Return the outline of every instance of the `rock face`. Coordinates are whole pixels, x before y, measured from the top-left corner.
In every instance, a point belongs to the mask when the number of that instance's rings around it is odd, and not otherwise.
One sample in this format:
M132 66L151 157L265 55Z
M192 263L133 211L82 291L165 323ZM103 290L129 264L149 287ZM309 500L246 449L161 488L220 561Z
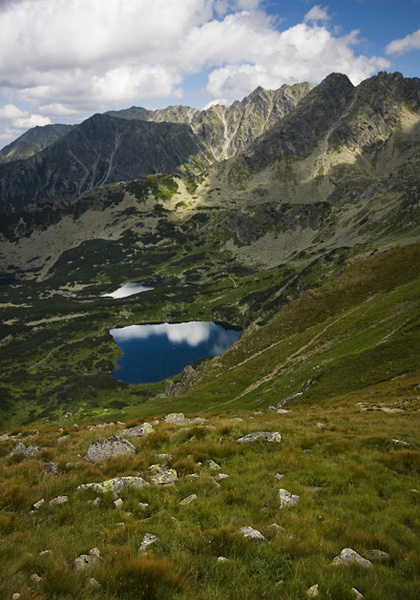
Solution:
M125 477L118 477L98 483L89 483L78 486L77 490L93 490L98 493L104 493L108 492L119 493L125 488L130 487L136 489L141 489L150 485L147 481L140 477L134 477L127 476Z
M372 567L372 563L366 559L361 556L351 548L344 548L339 555L334 558L332 564L335 565L344 565L342 566L358 565L363 567L368 568Z
M135 447L128 441L118 434L109 438L93 442L89 447L85 459L94 463L99 462L107 458L124 454L128 454L135 455Z
M280 508L289 507L294 505L300 501L300 497L297 495L292 494L288 491L287 490L282 488L283 489L279 489L277 496L277 501L280 507Z
M253 443L259 439L263 439L269 442L274 442L281 443L281 434L278 432L254 432L246 435L242 437L237 440L238 443Z

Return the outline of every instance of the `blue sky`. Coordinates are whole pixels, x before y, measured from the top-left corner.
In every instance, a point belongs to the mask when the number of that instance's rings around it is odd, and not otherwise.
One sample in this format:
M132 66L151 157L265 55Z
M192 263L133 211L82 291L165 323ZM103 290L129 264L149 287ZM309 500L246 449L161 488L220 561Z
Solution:
M400 71L407 77L420 77L420 0L336 0L323 3L303 0L0 0L0 149L34 125L79 122L94 113L133 105L157 108L175 104L183 104L201 108L213 102L228 104L247 95L259 85L270 89L303 81L318 83L332 71L346 73L355 85L381 70Z

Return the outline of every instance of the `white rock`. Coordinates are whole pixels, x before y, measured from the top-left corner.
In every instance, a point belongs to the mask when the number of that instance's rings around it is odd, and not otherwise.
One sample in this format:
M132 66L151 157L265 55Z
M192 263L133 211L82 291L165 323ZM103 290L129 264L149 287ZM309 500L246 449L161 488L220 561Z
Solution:
M31 581L36 582L34 583L38 583L43 579L37 574L35 573L30 576Z
M225 479L229 477L229 475L224 473L218 473L214 478L215 481L220 481Z
M21 598L21 594L19 593L14 593L12 596L12 600L20 600Z
M123 504L123 500L120 498L118 498L118 499L113 502L115 503L113 503L116 509L121 509L121 508Z
M344 548L339 555L334 558L332 564L335 565L341 565L345 566L354 565L358 565L363 567L368 568L372 567L372 563L366 559L361 556L351 548Z
M140 549L141 551L145 551L147 548L149 546L160 541L158 537L158 536L148 533L146 533L141 544Z
M33 504L33 508L37 510L43 505L45 504L45 499L42 498L42 499Z
M185 423L186 419L184 414L182 413L171 413L165 416L165 422L169 424L174 424L176 425Z
M41 551L39 555L39 556L43 556L47 555L51 553L51 550L43 550L45 551Z
M100 558L100 554L99 549L96 547L90 550L89 555L83 554L76 558L74 562L76 570L84 570L99 562Z
M318 597L319 593L319 585L317 584L315 584L309 588L306 592L306 594L309 598L313 598Z
M180 505L186 505L191 503L195 501L198 497L196 494L191 494L191 495L187 497L180 502Z
M351 588L351 592L356 600L362 600L364 598L363 594L356 589L357 588L353 588L355 587Z
M275 476L275 479L279 480L283 479L284 475L284 474L277 473Z
M96 589L102 587L100 583L95 579L94 578L90 578L88 581L88 587L92 589Z
M51 507L63 504L68 502L68 496L58 496L50 501L49 504Z
M224 562L228 561L228 559L226 557L220 556L217 558L217 562L221 563Z
M257 540L266 541L266 538L257 530L249 526L240 529L239 532L243 534L244 537L251 539Z
M142 510L146 510L148 508L149 504L150 503L145 503L139 502L139 506Z
M220 470L221 468L221 466L219 464L212 460L209 460L208 463L209 468L212 470Z
M277 501L281 509L282 508L292 506L299 502L301 498L297 495L292 494L288 491L285 489L281 488L278 492L277 497Z

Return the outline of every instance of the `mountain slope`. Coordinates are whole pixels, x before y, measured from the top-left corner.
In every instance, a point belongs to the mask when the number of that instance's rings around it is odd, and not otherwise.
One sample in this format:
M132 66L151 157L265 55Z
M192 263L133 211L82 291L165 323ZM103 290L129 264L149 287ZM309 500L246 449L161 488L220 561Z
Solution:
M105 115L94 115L42 152L23 162L4 165L0 178L1 211L15 211L23 206L62 196L75 196L88 189L122 180L129 180L152 173L177 173L189 163L193 168L202 168L206 163L206 153L199 141L186 125L166 123L152 123L141 121L129 121Z
M74 125L52 124L53 125L39 126L35 127L29 130L13 142L3 148L0 152L0 164L3 163L26 159L39 152L51 145L60 138L67 134L75 127Z

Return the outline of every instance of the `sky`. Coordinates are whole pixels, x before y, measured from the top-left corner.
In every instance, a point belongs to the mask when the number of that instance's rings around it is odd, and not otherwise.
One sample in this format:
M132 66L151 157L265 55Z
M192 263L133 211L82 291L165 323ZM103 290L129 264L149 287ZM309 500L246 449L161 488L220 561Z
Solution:
M355 85L380 71L401 71L405 77L420 77L420 0L334 0L318 3L305 0L0 0L0 149L32 127L54 123L77 123L97 112L137 106L153 109L179 104L202 108L217 102L228 106L235 100L240 100L260 85L267 89L278 89L282 85L308 81L317 84L331 72L345 73Z

